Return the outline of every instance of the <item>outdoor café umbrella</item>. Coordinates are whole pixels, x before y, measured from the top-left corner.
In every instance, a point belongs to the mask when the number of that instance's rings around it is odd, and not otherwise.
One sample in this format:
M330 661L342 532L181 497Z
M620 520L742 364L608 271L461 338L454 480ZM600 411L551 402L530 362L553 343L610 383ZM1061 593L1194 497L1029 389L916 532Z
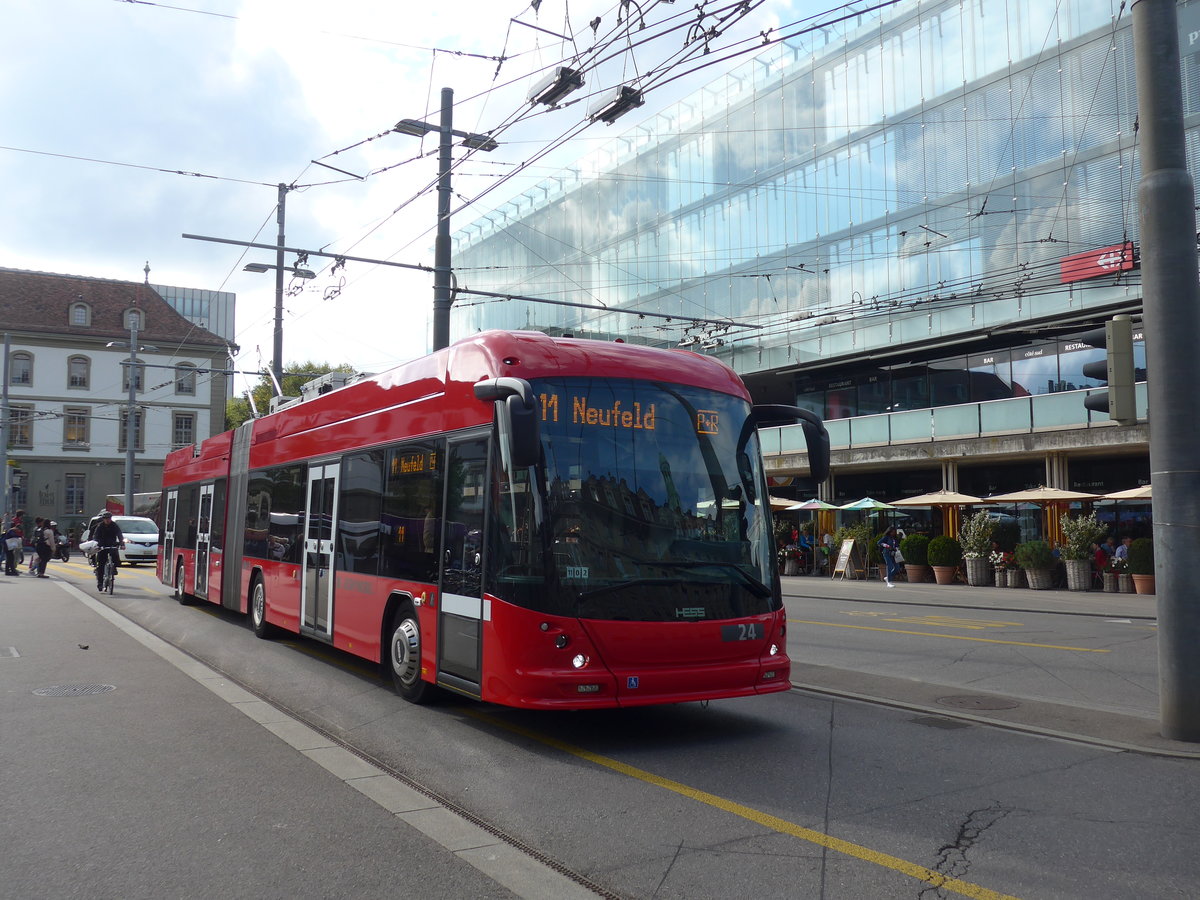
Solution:
M808 510L813 511L812 520L814 524L813 544L814 550L812 557L813 562L812 571L816 573L819 567L819 559L817 550L820 546L816 532L815 524L817 511L834 510L841 508L836 505L815 498L791 506L788 510Z
M1101 499L1108 500L1148 500L1152 499L1151 484L1141 486L1104 495Z
M893 501L893 505L899 507L909 506L918 507L936 507L943 510L943 531L949 535L956 535L958 531L958 516L956 511L952 512L951 509L967 505L979 504L983 502L981 498L951 490L944 489L937 491Z
M842 510L853 511L882 510L887 510L894 509L893 505L880 501L870 497L863 497L865 498L837 507Z
M1042 486L1036 488L1016 491L984 498L983 503L1031 503L1041 506L1045 514L1046 525L1045 532L1047 539L1053 542L1060 539L1060 524L1057 516L1050 516L1050 510L1057 505L1065 504L1074 501L1089 500L1093 501L1103 499L1101 495Z

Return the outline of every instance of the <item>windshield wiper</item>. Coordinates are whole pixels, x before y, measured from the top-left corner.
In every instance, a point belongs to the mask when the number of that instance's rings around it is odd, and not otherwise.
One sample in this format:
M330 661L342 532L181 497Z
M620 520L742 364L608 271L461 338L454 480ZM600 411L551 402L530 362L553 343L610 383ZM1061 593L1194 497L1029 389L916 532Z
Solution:
M669 568L695 570L706 568L715 568L723 570L730 570L740 576L745 585L756 597L767 598L773 595L772 589L747 572L737 564L702 561L655 561L643 564L649 567ZM647 584L660 584L677 580L666 578L643 578L625 580L593 589L579 594L580 599L634 585Z

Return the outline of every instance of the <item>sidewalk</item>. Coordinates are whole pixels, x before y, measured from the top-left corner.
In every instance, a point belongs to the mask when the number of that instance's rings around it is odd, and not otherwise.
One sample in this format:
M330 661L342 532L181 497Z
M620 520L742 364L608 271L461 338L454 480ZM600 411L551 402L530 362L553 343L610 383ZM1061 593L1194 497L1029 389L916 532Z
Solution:
M803 652L791 647L793 686L833 697L878 702L928 715L987 724L1044 736L1080 741L1108 748L1200 760L1200 744L1172 741L1160 735L1158 720L1029 698L960 690L939 684L803 663ZM783 599L807 597L853 602L927 606L994 611L1081 615L1154 622L1157 616L1155 595L1039 590L897 582L893 589L878 581L832 579L821 576L785 576L781 578ZM949 708L945 702L955 692L969 695L954 699L969 703L965 708Z
M4 783L5 814L0 820L0 881L5 896L29 898L110 897L326 896L376 898L394 893L397 885L420 885L424 898L594 897L592 893L251 694L113 611L53 572L49 576L0 579L0 766Z
M912 584L899 580L892 589L880 580L857 580L819 576L781 576L784 600L790 596L891 603L903 603L1001 611L1038 612L1143 619L1157 619L1156 597L1152 595L1106 593L1101 591L1033 590L1026 588L1005 588L927 583Z

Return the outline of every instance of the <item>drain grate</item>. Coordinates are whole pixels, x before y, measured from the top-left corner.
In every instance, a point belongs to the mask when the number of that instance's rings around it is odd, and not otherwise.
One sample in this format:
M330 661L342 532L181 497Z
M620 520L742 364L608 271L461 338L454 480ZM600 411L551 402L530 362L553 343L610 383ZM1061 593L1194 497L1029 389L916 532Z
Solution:
M45 697L73 697L104 693L115 690L115 686L107 684L77 684L73 685L54 685L32 691L34 695Z
M937 702L942 705L960 709L991 710L1015 709L1020 705L1015 701L1001 697L965 695L966 696L951 696L939 698Z

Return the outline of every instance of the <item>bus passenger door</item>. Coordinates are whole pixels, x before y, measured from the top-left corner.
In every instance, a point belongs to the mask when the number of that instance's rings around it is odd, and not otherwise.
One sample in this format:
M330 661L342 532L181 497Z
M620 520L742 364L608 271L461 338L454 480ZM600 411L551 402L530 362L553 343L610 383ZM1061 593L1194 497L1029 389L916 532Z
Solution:
M301 623L304 631L318 637L329 637L332 632L334 525L336 521L339 472L339 463L326 463L309 466L305 531Z
M213 500L214 484L200 486L198 521L195 548L194 595L203 599L207 598L210 538L213 509Z
M488 467L488 439L477 439L450 444L447 471L456 475L448 479L444 520L443 551L438 638L438 678L441 683L476 697L480 696L482 653L482 624L491 615L482 597L482 556L486 543L484 537Z
M160 540L162 566L159 574L161 583L173 586L174 566L175 525L178 500L178 489L167 490L163 522L163 529Z

